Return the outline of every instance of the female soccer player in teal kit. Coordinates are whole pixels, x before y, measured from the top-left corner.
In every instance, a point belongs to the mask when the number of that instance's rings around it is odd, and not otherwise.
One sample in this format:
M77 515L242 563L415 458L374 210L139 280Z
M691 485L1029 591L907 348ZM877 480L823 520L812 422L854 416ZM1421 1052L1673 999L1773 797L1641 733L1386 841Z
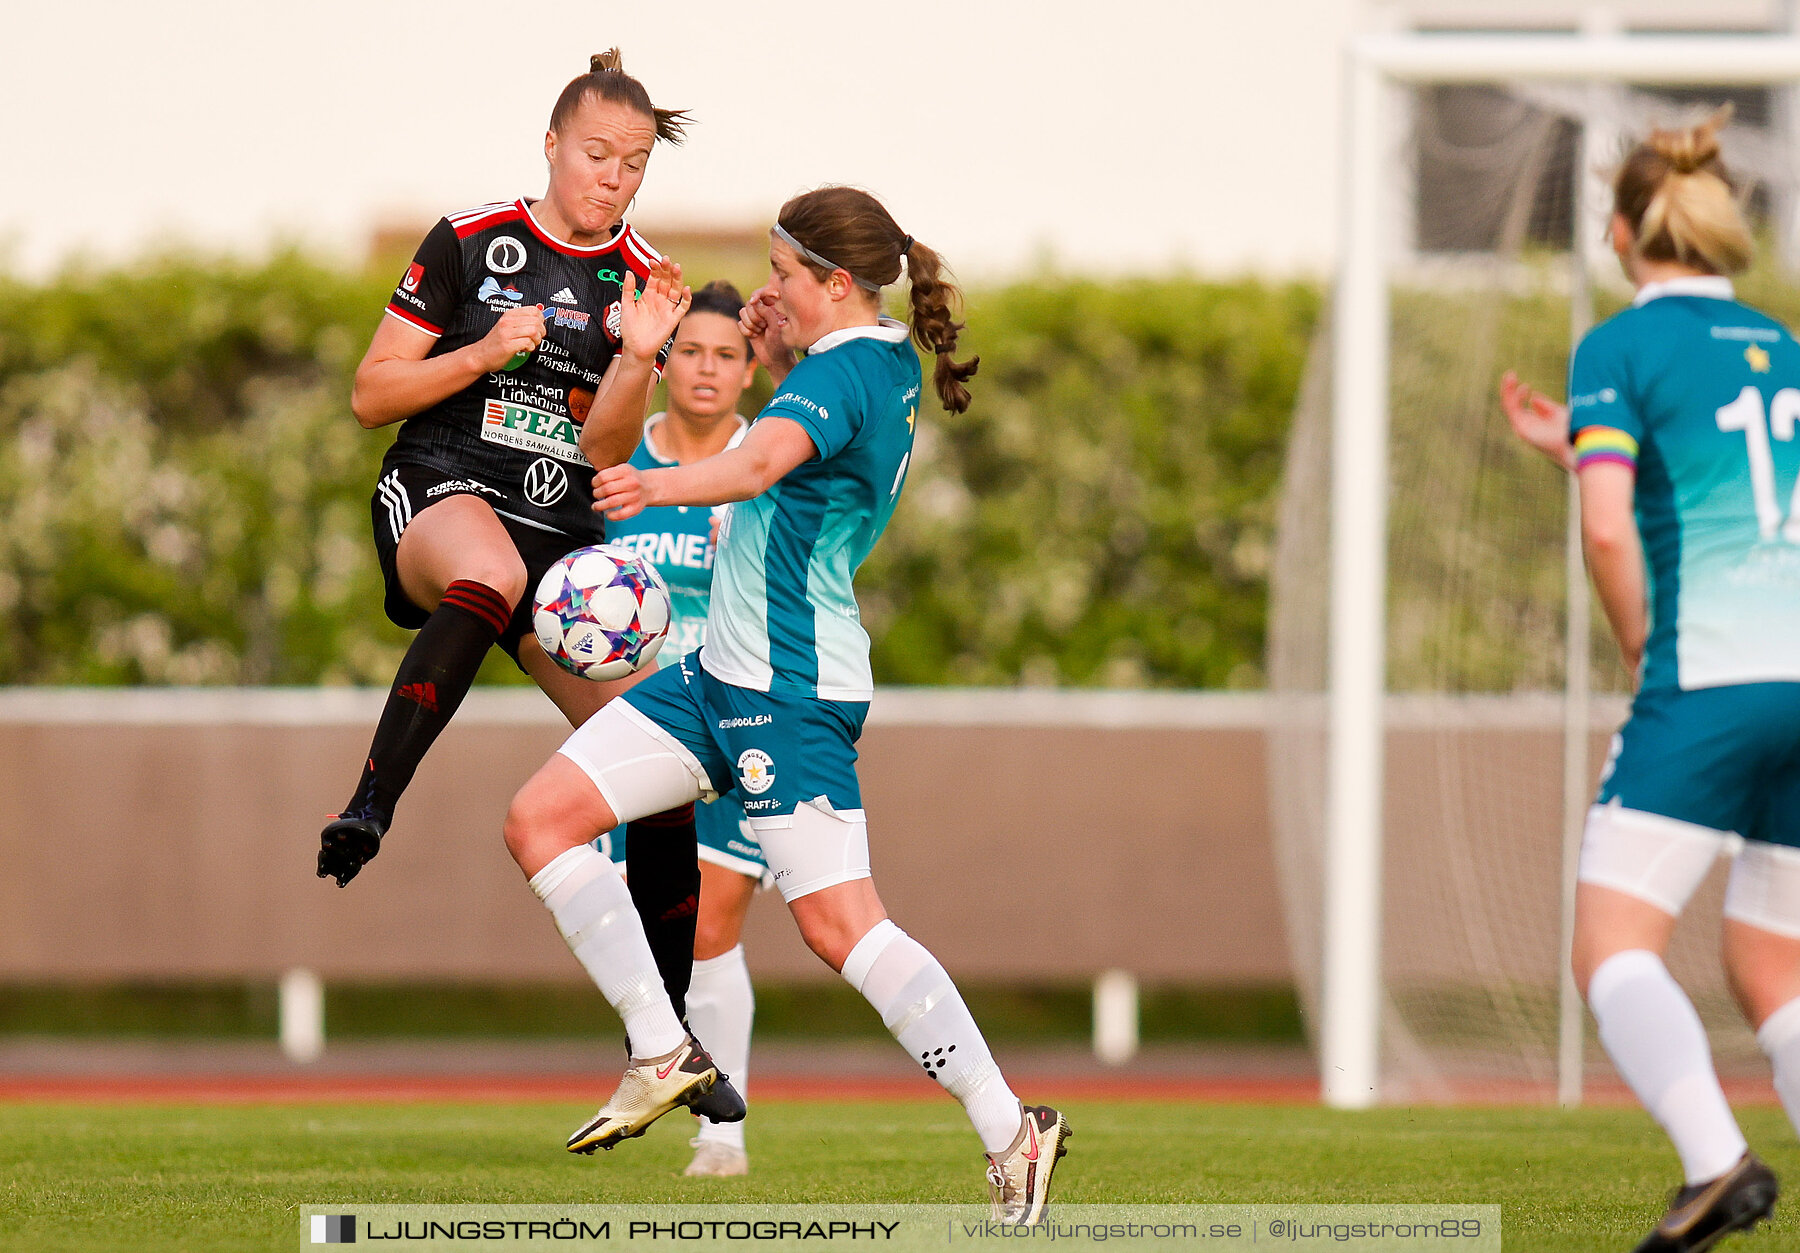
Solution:
M902 231L879 202L864 192L838 186L805 193L784 205L772 234L770 283L753 297L743 323L778 390L738 448L689 465L652 471L617 465L595 480L596 507L620 521L651 505L735 503L722 527L705 645L699 653L658 672L584 725L515 798L506 823L507 845L591 976L623 1017L637 1053L609 1103L569 1140L574 1152L612 1146L706 1087L713 1072L671 1010L616 869L588 843L621 819L736 790L779 887L809 946L871 1002L903 1047L964 1106L983 1144L995 1209L1004 1222L1038 1223L1069 1126L1054 1108L1022 1106L1007 1084L953 982L933 956L888 919L872 884L865 817L853 762L872 691L868 637L860 623L851 579L892 515L910 459L922 379L907 325L881 316L880 288L909 274L911 337L937 353L934 388L947 409L965 410L974 364L950 360L960 329L937 254Z
M1658 131L1632 151L1617 176L1611 240L1637 290L1633 305L1585 337L1572 359L1567 410L1505 379L1502 400L1519 435L1579 474L1584 548L1601 603L1639 688L1588 819L1580 859L1573 969L1614 1066L1674 1141L1686 1176L1665 1216L1639 1246L1640 1253L1698 1250L1769 1215L1779 1189L1772 1173L1749 1149L1719 1087L1701 1020L1661 960L1678 916L1721 852L1736 855L1725 904L1724 956L1734 990L1771 1062L1783 1104L1800 1127L1800 474L1800 348L1785 327L1735 299L1729 275L1747 267L1753 247L1719 156L1717 120L1688 130Z
M695 809L701 879L692 981L686 997L689 1022L740 1093L744 1095L755 998L739 936L756 887L773 882L738 795L730 794ZM646 471L685 464L737 447L749 430L736 407L757 370L749 342L738 324L745 303L735 287L717 281L697 291L670 344L664 377L669 399L666 411L651 415L630 465ZM669 505L648 508L626 520L607 523L608 542L635 550L655 565L668 585L673 609L664 662L695 652L704 641L714 567L714 532L724 507ZM744 1121L720 1122L702 1117L687 1175L728 1176L748 1171ZM625 865L627 827L621 826L597 839L596 845L618 864Z

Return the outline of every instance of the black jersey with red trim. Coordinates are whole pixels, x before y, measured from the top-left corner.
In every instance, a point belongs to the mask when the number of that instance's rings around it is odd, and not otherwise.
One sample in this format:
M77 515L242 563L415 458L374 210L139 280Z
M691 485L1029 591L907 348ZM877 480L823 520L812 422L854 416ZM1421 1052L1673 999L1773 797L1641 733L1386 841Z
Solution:
M546 335L536 351L513 370L493 372L404 422L387 461L413 463L488 483L507 492L517 520L597 541L603 526L590 507L593 468L578 446L579 430L605 371L618 352L623 273L633 271L639 291L659 255L627 224L621 224L606 243L584 248L561 242L539 226L526 199L468 209L439 220L421 245L387 306L387 314L437 339L427 357L452 352L484 337L506 310L542 305ZM655 365L659 373L668 353L666 344Z

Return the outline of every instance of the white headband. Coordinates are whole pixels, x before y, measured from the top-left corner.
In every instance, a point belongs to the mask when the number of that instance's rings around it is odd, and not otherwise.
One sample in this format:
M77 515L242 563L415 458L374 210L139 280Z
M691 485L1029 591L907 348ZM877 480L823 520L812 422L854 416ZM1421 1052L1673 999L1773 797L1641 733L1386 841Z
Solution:
M799 241L780 225L776 224L771 229L771 234L785 243L800 256L814 264L831 271L842 270L851 277L855 284L873 292L879 292L882 286L856 275L844 267L814 252Z

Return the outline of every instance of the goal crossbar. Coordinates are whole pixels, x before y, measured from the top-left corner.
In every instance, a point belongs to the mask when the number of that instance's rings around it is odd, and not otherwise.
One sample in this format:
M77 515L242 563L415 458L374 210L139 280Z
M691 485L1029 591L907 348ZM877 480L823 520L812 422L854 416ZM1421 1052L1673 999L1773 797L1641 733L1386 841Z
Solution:
M1719 35L1636 35L1454 34L1371 34L1350 42L1351 62L1390 79L1405 82L1457 83L1534 80L1714 85L1785 82L1800 78L1800 39L1790 35L1729 34Z

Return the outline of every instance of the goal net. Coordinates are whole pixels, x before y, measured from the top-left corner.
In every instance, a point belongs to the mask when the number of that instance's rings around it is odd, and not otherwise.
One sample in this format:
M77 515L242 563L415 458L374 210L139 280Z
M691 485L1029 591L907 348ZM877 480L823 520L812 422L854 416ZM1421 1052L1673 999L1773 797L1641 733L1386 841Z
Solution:
M1428 70L1382 85L1380 276L1386 300L1387 501L1382 745L1377 1088L1381 1100L1451 1100L1478 1096L1549 1097L1559 1089L1559 1029L1582 1028L1563 997L1566 837L1587 800L1628 701L1629 682L1597 611L1589 616L1569 575L1567 478L1513 438L1496 400L1499 376L1510 368L1539 391L1561 398L1572 329L1611 315L1631 296L1603 240L1609 167L1652 125L1692 122L1728 100L1737 110L1724 147L1761 234L1758 269L1738 286L1742 297L1791 323L1800 313L1800 286L1782 264L1796 184L1784 86L1742 79L1664 89L1581 79L1431 81ZM1267 675L1280 712L1270 733L1272 815L1296 973L1308 1024L1320 1026L1327 935L1328 731L1333 533L1334 327L1328 316L1314 344L1289 443L1271 590ZM1761 1065L1752 1037L1733 1008L1717 958L1723 862L1679 926L1669 963L1707 1023L1724 1073ZM1606 1077L1604 1056L1590 1039L1584 1051L1588 1076ZM1572 632L1588 635L1585 652L1568 647Z

